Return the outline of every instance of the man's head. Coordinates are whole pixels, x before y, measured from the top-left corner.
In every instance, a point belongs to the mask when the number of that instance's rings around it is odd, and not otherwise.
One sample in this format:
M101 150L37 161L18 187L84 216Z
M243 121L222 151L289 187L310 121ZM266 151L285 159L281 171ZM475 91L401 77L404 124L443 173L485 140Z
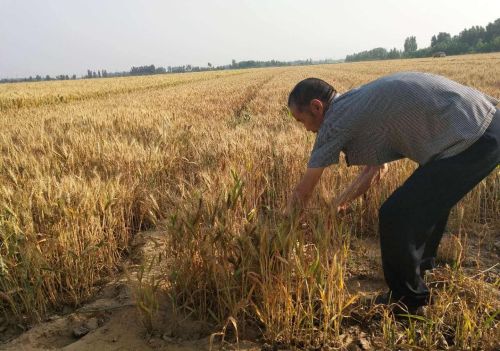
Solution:
M297 121L301 122L308 131L317 132L324 118L325 113L336 91L329 83L317 78L308 78L299 82L291 91L288 100L288 106L291 113Z

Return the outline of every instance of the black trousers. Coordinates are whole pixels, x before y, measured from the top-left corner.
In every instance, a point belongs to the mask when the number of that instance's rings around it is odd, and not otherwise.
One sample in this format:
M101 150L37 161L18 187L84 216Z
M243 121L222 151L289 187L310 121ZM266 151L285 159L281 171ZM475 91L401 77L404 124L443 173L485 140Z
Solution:
M480 139L463 152L448 158L432 161L419 167L384 203L379 211L379 227L383 267L385 279L394 298L400 299L409 306L420 306L428 303L429 291L423 279L424 271L433 268L437 250L444 231L451 208L493 170L500 162L500 110L497 110L490 125Z

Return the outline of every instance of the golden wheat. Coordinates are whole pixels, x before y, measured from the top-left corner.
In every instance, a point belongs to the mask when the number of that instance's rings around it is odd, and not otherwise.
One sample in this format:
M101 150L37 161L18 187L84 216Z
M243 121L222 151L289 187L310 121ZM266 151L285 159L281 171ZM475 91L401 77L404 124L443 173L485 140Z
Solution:
M327 170L308 212L308 222L302 226L283 220L278 214L304 169L314 138L288 117L285 97L296 82L310 75L325 79L342 92L393 71L415 70L439 73L499 97L500 54L490 54L431 59L406 60L144 77L0 85L0 112L3 125L0 142L0 311L11 320L36 320L61 304L79 304L89 298L100 279L112 273L129 249L129 240L136 231L164 223L171 243L167 253L173 268L168 279L173 297L180 308L219 324L238 323L239 329L258 328L266 339L301 346L342 346L341 336L352 309L356 309L357 293L346 288L351 237L376 236L377 210L382 202L416 167L409 161L393 162L383 184L355 203L353 213L342 219L335 218L327 204L330 198L348 184L358 169L341 164ZM450 287L437 293L439 303L431 308L424 319L401 324L385 313L379 326L380 346L391 348L398 344L409 344L432 349L445 337L459 348L494 348L499 329L498 304L479 289L471 291L472 297L460 300L461 293L473 285L459 264L444 273ZM497 170L463 199L450 216L450 229L464 245L470 235L491 244L500 230L500 174ZM147 306L156 306L147 293Z

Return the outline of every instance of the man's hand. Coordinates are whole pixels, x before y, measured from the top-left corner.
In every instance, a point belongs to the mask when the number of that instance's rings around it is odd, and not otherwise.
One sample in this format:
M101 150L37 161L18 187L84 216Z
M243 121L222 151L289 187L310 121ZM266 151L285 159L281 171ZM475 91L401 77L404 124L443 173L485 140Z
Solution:
M366 166L357 178L348 186L346 190L335 199L332 204L336 208L338 213L346 213L349 207L349 203L353 200L367 191L371 185L376 183L387 173L388 167L386 164L379 166Z
M289 200L285 214L288 217L300 214L305 206L322 174L325 168L308 168L305 173L301 180L297 185L294 190Z
M348 214L352 211L351 206L350 208L349 204L342 204L344 205L337 206L337 213L342 216L344 216Z

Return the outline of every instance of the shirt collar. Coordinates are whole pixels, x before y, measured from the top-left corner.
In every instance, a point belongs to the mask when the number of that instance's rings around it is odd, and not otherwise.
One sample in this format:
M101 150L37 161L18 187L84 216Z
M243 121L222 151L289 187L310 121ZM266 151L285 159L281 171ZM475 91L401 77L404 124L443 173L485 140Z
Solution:
M331 108L335 101L341 95L337 92L336 91L328 102L327 105L328 106L325 112L325 117L326 115L326 114Z

